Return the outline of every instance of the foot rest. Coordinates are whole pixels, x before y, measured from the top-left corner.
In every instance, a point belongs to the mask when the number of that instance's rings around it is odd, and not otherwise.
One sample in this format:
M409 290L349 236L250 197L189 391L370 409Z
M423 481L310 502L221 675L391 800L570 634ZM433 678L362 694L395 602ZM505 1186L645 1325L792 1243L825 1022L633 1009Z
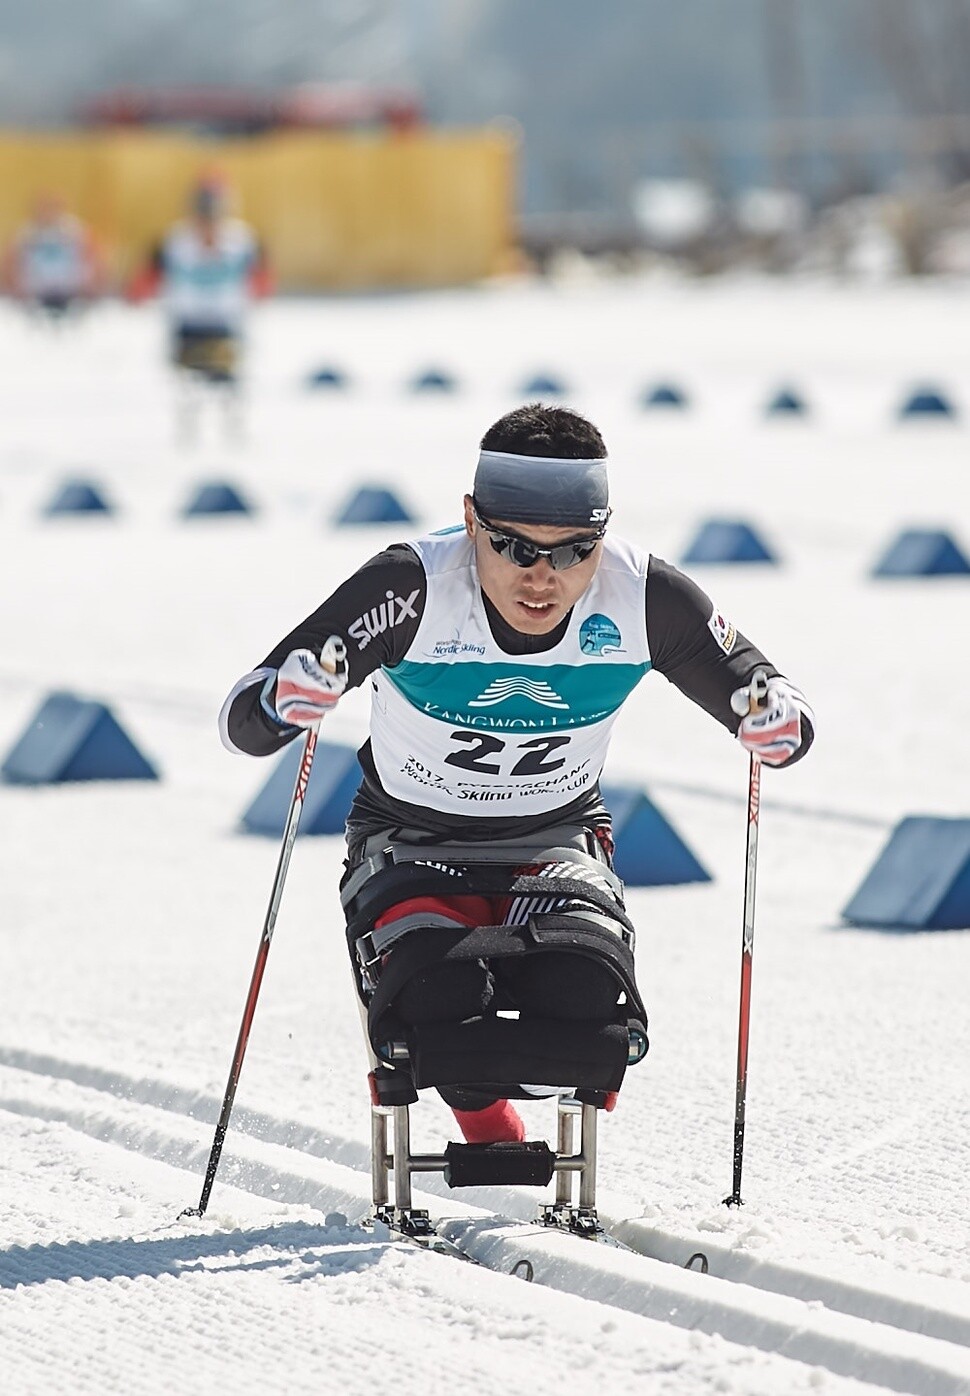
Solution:
M490 1184L495 1185L525 1185L546 1186L554 1175L556 1156L545 1141L528 1141L485 1144L465 1144L449 1143L444 1152L446 1163L443 1176L450 1187L459 1187Z

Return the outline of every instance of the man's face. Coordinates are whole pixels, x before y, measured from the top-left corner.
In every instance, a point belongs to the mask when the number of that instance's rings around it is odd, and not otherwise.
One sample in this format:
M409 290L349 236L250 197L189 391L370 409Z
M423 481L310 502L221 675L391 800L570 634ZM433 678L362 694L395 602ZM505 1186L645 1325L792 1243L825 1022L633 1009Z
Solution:
M192 213L195 228L201 241L208 248L215 244L219 226L219 221L216 215L209 212L196 212Z
M482 590L505 621L518 631L530 635L548 634L559 624L591 584L602 556L602 544L598 543L589 557L567 569L555 571L544 556L528 569L517 566L504 554L496 553L490 542L490 535L476 522L471 495L465 495L465 528L475 545L477 569ZM515 524L489 519L496 527L543 547L550 547L567 540L572 541L585 535L592 536L596 530Z
M221 221L225 214L227 203L226 191L217 184L207 184L203 183L193 191L191 199L191 215L202 241L210 246L214 241Z
M44 227L57 223L64 213L64 205L55 195L43 194L36 199L34 206L34 222Z

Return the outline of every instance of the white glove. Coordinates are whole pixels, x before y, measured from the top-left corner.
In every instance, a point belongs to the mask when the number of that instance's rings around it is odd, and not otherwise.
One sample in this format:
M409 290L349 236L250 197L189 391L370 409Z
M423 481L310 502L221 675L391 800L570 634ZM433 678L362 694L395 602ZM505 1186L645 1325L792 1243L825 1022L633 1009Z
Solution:
M757 674L750 687L736 690L731 699L733 711L745 713L737 734L739 742L746 751L758 756L766 765L775 766L784 764L801 746L801 713L791 686L783 679L773 678L768 680L766 691L759 687Z
M277 671L273 706L281 721L289 725L310 728L316 727L324 716L334 707L346 688L348 671L345 643L338 637L330 637L322 647L319 659L308 649L299 649L291 652Z

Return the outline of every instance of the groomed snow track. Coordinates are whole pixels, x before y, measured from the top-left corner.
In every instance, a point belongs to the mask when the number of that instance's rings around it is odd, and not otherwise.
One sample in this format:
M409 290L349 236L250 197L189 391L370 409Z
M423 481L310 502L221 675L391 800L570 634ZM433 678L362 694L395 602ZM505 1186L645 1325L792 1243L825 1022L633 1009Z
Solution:
M684 1268L692 1250L684 1240L629 1215L637 1209L612 1196L600 1209L601 1219L626 1249L596 1244L532 1224L534 1197L511 1190L486 1196L505 1216L457 1200L437 1178L434 1193L415 1194L415 1204L442 1218L440 1233L489 1270L518 1276L586 1299L825 1369L831 1373L915 1396L966 1396L970 1391L970 1315L890 1288L866 1288L817 1273L751 1258L711 1244L703 1247L710 1272ZM139 1078L21 1050L0 1048L0 1110L58 1124L186 1171L186 1204L196 1201L221 1101L177 1088L157 1079ZM232 1122L218 1181L279 1202L300 1203L358 1224L369 1212L369 1157L364 1145L275 1116L240 1110ZM17 1247L3 1252L0 1289L20 1283Z

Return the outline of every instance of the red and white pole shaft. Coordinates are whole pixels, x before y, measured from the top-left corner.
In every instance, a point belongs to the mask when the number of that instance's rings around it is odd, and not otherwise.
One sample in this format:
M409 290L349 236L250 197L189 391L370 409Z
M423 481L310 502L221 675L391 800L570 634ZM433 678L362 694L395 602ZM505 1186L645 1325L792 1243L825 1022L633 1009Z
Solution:
M760 807L761 759L753 752L750 756L748 790L746 855L744 893L736 1093L733 1156L733 1187L730 1196L724 1199L726 1206L738 1206L743 1203L740 1192L743 1162L752 972L753 964L755 909ZM753 675L749 688L736 691L731 706L743 716L762 709L766 703L768 679L763 669Z
M198 1208L186 1208L180 1216L203 1216L206 1210L218 1167L239 1080L280 903L284 883L297 833L317 742L317 730L309 728L284 829L283 840L250 985L233 1057L221 1112L216 1127Z

